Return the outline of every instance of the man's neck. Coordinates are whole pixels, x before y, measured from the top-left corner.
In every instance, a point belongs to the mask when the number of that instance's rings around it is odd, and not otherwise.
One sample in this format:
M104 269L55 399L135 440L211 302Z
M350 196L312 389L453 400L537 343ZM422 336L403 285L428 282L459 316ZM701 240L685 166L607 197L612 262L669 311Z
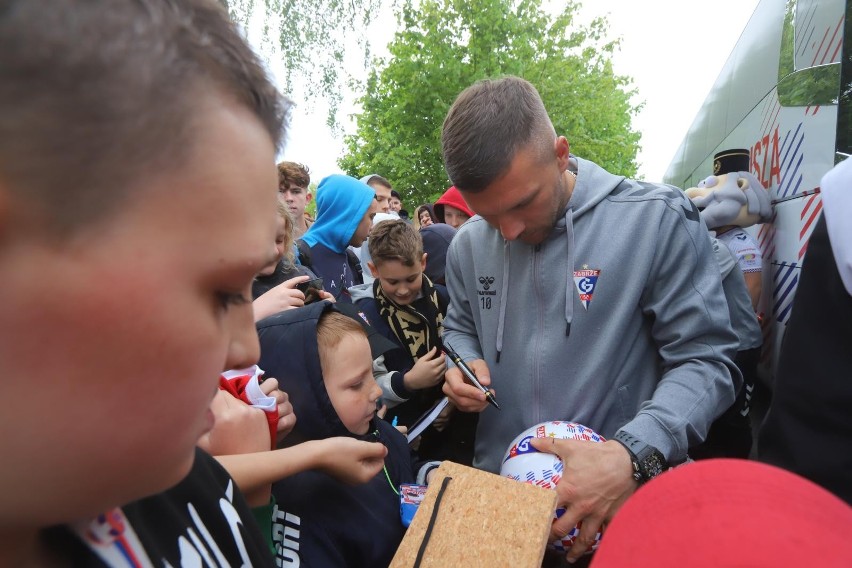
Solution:
M564 200L560 208L559 214L557 217L557 221L565 215L569 203L573 194L576 182L576 174L568 168L563 174L563 183L565 188L564 192Z
M295 222L294 223L294 228L293 230L294 238L298 238L304 235L307 230L307 224L303 217Z

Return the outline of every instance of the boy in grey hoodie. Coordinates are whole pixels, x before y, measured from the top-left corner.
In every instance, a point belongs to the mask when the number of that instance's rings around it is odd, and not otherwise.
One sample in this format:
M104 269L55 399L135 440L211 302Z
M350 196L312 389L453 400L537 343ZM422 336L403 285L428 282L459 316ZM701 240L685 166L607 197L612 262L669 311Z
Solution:
M480 412L473 465L491 471L499 470L501 456L514 436L540 421L575 420L614 440L599 445L567 441L533 445L559 454L565 462L565 474L557 489L567 512L554 523L552 537L561 539L579 519L585 522L568 559L577 559L592 542L596 531L637 487L669 465L685 460L687 447L702 440L714 419L732 404L740 376L731 359L737 347L709 240L696 208L677 188L623 179L570 154L567 139L556 134L535 87L523 80L512 77L474 84L458 97L444 123L442 141L446 171L477 215L458 231L448 253L446 278L451 300L444 337L476 371L482 383L493 387L502 411L486 405L483 393L464 382L458 369L448 369L444 391L462 409Z

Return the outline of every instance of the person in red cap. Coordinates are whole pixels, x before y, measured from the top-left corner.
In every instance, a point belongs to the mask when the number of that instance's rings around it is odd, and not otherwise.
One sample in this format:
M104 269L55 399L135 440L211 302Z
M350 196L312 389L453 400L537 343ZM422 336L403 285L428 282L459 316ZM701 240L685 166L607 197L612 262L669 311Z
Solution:
M713 459L692 463L666 472L639 489L624 505L607 528L591 563L592 568L650 567L657 568L703 568L731 566L766 568L781 566L818 566L822 568L852 567L852 541L848 536L852 521L852 507L814 483L782 469L752 461L732 459Z
M475 214L467 204L459 191L455 186L451 186L436 202L433 207L434 212L440 223L445 223L457 229Z

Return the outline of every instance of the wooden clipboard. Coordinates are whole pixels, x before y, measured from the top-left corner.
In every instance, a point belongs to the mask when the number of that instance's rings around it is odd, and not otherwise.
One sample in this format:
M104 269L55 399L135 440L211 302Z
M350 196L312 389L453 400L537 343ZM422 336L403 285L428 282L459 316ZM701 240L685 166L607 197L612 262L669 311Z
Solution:
M425 497L391 563L390 568L432 568L458 566L466 568L487 567L537 568L541 566L557 499L556 492L450 462L445 462L436 470ZM436 513L434 508L440 496L440 502Z

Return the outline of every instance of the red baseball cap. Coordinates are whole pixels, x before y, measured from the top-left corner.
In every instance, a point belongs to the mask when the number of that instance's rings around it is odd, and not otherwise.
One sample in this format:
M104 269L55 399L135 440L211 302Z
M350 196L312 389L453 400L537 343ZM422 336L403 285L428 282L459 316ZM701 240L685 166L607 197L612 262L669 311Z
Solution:
M726 567L763 568L783 566L818 566L822 568L852 568L852 508L839 498L812 482L787 471L763 463L732 459L713 459L688 464L664 473L641 488L625 503L606 530L591 563L591 568L632 567L667 568L671 567L710 568Z

